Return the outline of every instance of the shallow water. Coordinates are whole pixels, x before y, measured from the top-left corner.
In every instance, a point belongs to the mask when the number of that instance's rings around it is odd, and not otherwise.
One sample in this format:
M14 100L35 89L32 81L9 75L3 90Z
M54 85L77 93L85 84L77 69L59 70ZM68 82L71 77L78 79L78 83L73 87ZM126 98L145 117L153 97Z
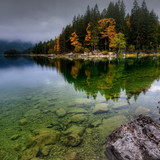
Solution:
M0 57L0 147L0 160L28 160L36 158L47 160L62 160L65 158L69 160L71 156L77 155L80 160L106 160L104 152L105 144L105 137L122 124L134 119L140 114L150 115L154 120L159 121L159 113L157 108L160 97L160 84L159 80L160 74L160 61L159 57L155 58L131 59L117 59L110 61L106 59L83 59L79 60L55 59L40 58L36 57L32 58L25 57L11 58Z

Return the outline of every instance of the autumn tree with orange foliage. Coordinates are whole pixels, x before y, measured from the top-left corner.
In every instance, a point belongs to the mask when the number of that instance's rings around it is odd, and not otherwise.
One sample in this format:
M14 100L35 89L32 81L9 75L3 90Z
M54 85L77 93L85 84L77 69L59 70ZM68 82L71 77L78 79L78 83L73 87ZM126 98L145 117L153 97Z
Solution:
M54 51L57 53L61 52L60 51L60 37L58 36L56 40L56 43L54 47Z
M112 18L105 18L103 19L102 19L98 21L99 27L100 32L102 40L103 39L105 39L105 49L106 51L107 42L108 40L108 44L110 48L113 48L114 47L112 43L112 42L114 39L116 35L116 31L115 29L116 23L114 19Z
M89 22L88 25L86 29L87 34L85 38L86 44L87 45L89 45L87 46L91 45L91 24Z
M71 43L71 45L75 47L74 51L76 52L80 52L81 51L85 49L83 48L81 43L79 42L79 38L77 34L75 33L77 32L73 32L71 35L70 39Z

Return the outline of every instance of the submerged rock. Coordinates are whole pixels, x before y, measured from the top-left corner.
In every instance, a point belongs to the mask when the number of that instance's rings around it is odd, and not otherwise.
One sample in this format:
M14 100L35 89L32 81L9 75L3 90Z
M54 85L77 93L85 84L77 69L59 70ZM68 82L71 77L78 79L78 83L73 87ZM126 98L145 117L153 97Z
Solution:
M27 111L24 116L25 117L31 117L36 115L40 113L40 110L38 109L32 109L28 111Z
M93 114L97 114L104 113L108 112L109 110L107 106L108 106L108 104L102 103L98 104L93 108Z
M129 105L125 102L118 102L114 103L115 104L111 107L114 109L118 109L116 110L121 109L129 107L126 105Z
M63 132L63 134L67 135L70 134L79 134L77 135L82 136L84 134L85 130L85 128L84 127L80 127L75 125L71 126L70 128Z
M102 124L98 127L99 133L99 134L101 141L104 141L106 137L107 136L111 134L113 130L120 126L120 125L124 124L128 121L126 117L123 115L117 115L119 116L114 116L107 119L103 119Z
M91 127L99 127L97 126L101 125L102 121L100 120L96 120L98 121L93 121L95 122L91 123Z
M88 120L88 117L86 115L82 114L76 114L78 115L73 115L72 118L71 116L69 120L71 121L69 122L80 123L84 121Z
M26 147L30 149L27 149L24 153L21 158L21 160L29 160L34 158L38 158L38 153L40 153L44 155L50 154L49 153L50 149L49 147L48 149L49 145L54 144L58 141L60 137L60 133L57 131L44 129L40 129L38 130L34 130L32 134L30 140L28 137Z
M10 139L12 140L16 140L21 136L19 134L17 134L13 135Z
M61 108L62 109L58 109L56 112L57 116L60 117L64 117L66 115L66 111L65 110Z
M113 160L159 160L160 158L160 124L154 121L149 117L140 115L137 119L125 125L123 125L114 131L111 135L107 137L106 148L106 149L105 153L108 159Z
M73 134L71 134L67 136L63 139L62 140L65 145L68 146L76 147L77 146L80 144L81 144L82 140L80 136L77 134L71 133Z
M21 145L19 144L15 144L14 147L13 147L15 151L20 151L21 149Z
M147 108L142 106L139 106L135 111L135 113L137 116L141 114L146 115L150 113L150 109Z
M24 125L28 124L29 121L28 120L24 118L25 119L21 119L19 122L19 124L23 126Z
M44 129L46 130L34 130L33 133L33 142L35 145L42 146L53 144L54 144L58 141L60 137L60 133L58 131L50 130Z
M69 153L69 154L65 156L64 160L78 160L78 157L76 152L73 152Z
M84 114L88 113L88 111L82 108L73 108L69 110L68 113L72 113L79 114L83 113Z

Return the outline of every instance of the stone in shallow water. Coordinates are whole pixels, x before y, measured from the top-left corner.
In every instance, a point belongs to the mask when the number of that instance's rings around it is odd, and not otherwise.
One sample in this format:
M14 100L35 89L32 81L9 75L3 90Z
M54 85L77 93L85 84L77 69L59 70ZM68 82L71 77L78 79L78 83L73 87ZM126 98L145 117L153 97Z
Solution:
M47 145L54 144L59 140L60 134L58 131L43 129L45 130L41 129L39 130L34 130L33 133L33 143L39 145L39 146L43 146Z
M150 113L150 109L147 108L142 106L139 106L135 111L135 113L137 116L141 114L146 115Z
M78 160L78 157L76 152L73 152L69 153L69 154L65 156L64 160Z
M29 121L26 119L21 119L19 122L19 124L23 126L24 125L28 124Z
M24 116L25 117L31 117L36 115L40 113L40 110L38 109L32 109L28 111L27 111Z
M44 146L41 150L41 153L45 156L47 156L49 153L52 147L51 145L46 145L48 146Z
M68 146L76 147L77 146L80 144L81 144L82 140L78 134L73 134L73 133L69 135L62 140L65 145Z
M73 103L81 105L82 104L91 104L92 100L90 99L83 98L79 98L77 99L73 102Z
M58 117L64 117L66 115L66 111L63 109L61 108L57 110L56 113Z
M113 132L107 139L106 145L106 149L105 153L108 159L113 160L127 160L125 159L132 160L159 160L160 158L160 124L154 121L148 116L144 116L140 115L137 119L125 125L123 125L114 131Z
M105 140L106 136L112 133L112 131L121 125L127 122L128 121L126 117L122 115L117 115L119 116L114 116L110 118L106 119L105 118L102 122L102 126L101 124L98 128L100 134L100 138L103 142Z
M16 140L21 136L18 134L16 134L12 136L11 139L12 140Z
M20 151L21 149L21 145L19 144L15 144L14 147L15 152L16 151Z
M108 104L102 103L98 104L93 108L93 114L99 114L108 112L109 110L107 106L108 106Z
M96 120L98 121L93 121L95 122L91 123L91 127L97 127L103 122L100 120Z
M43 151L44 147L49 145L54 144L60 139L60 133L57 131L46 129L38 129L40 130L36 129L38 130L34 130L32 134L30 139L27 139L27 142L26 147L32 147L28 149L24 152L24 153L21 158L21 160L29 160L33 158L38 158L38 153L41 152L42 154L42 149ZM46 153L47 155L46 151L44 154Z
M88 113L88 111L82 108L74 108L72 109L71 109L67 112L69 113L73 113L78 114L79 112L79 114L83 113L84 114Z
M73 133L74 134L79 134L77 135L82 136L84 134L85 128L83 127L81 127L74 125L72 126L62 133L66 134L65 135Z
M39 147L35 147L33 148L27 149L22 156L20 160L37 160L35 159L39 151Z
M74 115L68 119L71 121L69 122L80 123L84 121L88 120L88 117L86 115L82 114L76 114L78 115Z
M113 104L112 108L115 109L120 109L127 108L127 106L128 104L124 102L117 102Z

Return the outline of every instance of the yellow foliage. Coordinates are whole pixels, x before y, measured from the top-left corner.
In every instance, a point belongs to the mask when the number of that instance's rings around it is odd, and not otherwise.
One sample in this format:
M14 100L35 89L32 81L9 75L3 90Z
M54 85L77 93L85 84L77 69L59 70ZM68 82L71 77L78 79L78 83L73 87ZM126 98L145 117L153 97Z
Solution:
M79 51L84 50L84 48L83 48L81 43L79 41L78 43L75 47L74 51L77 52L81 52Z
M98 21L100 33L101 34L101 38L103 39L105 38L106 40L107 36L110 44L109 45L109 47L111 47L112 49L113 45L112 42L116 36L116 32L115 28L116 24L115 19L111 18L105 18L103 19L102 19ZM105 41L105 45L107 45L107 42Z
M61 72L61 61L55 61L55 66L57 69L60 74Z
M79 38L77 34L75 33L77 32L73 32L71 35L70 40L71 42L71 46L72 44L75 48L76 46L79 42Z
M88 25L88 26L86 30L87 34L85 38L85 40L87 43L87 45L91 45L91 32L90 28L91 26L89 22Z
M53 49L49 49L48 52L48 54L53 54L54 50Z
M80 62L79 61L75 61L75 65L73 66L72 67L71 74L74 79L76 79L79 73L79 68L80 70L82 66Z
M60 50L60 37L58 36L56 40L56 45L55 43L54 50L55 52L59 52Z
M130 17L128 18L126 23L127 23L128 28L130 28L131 24L130 21Z

